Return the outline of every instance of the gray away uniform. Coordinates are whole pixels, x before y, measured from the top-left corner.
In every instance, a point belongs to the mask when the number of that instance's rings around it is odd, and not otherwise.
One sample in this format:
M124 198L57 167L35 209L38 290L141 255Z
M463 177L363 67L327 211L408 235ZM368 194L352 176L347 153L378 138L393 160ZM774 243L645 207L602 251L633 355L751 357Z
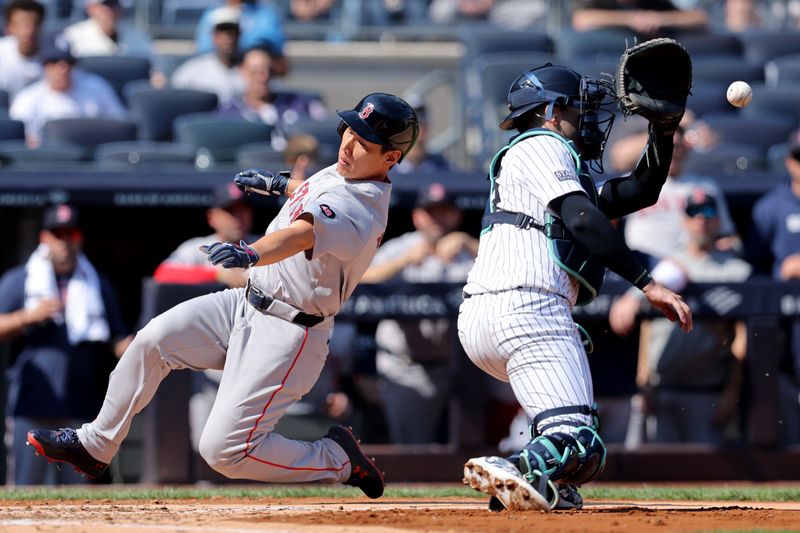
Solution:
M392 185L387 182L345 180L332 165L314 175L296 189L267 229L267 234L289 226L302 212L314 217L315 246L309 253L299 253L276 264L251 269L250 282L264 292L304 312L326 318L311 329L257 310L247 302L244 289L230 289L196 298L179 305L157 317L141 330L111 375L107 396L98 417L78 430L79 439L93 457L109 463L130 429L131 418L148 404L162 379L172 370L188 368L196 370L225 368L216 400L200 440L200 453L210 466L227 477L275 482L346 481L350 474L349 458L335 442L324 438L314 442L290 440L270 432L287 409L311 389L325 364L333 318L367 269L384 234Z

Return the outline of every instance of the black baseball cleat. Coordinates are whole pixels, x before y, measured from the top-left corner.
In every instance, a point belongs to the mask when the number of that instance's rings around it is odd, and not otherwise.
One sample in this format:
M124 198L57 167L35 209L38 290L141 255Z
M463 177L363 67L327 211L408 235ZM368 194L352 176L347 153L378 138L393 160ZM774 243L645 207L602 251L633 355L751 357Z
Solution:
M62 428L57 431L38 429L33 429L27 433L27 444L32 446L36 449L37 455L41 455L51 462L64 462L72 464L77 471L92 479L101 476L109 465L93 458L79 441L76 431L70 428Z
M349 427L337 425L330 428L324 437L333 440L343 448L350 460L351 466L351 475L344 484L360 488L367 497L374 499L381 497L384 491L385 484L383 475L372 460L365 455L360 448L359 443Z

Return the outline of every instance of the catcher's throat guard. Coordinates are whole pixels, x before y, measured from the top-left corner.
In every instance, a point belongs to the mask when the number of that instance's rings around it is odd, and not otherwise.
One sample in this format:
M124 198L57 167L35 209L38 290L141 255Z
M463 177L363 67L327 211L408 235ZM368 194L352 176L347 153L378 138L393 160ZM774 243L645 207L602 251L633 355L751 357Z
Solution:
M559 218L547 213L543 224L525 214L497 209L500 199L494 182L500 170L502 159L509 149L522 140L539 135L546 135L557 139L565 144L574 158L581 185L594 205L598 203L597 192L593 181L586 171L585 166L571 142L560 135L544 128L537 128L524 133L515 138L495 155L490 166L489 178L490 182L490 195L482 221L482 234L491 230L493 224L511 224L522 229L534 228L542 232L548 239L548 253L555 263L578 281L579 287L576 305L583 305L593 301L604 281L605 267L583 247L573 241L570 233Z

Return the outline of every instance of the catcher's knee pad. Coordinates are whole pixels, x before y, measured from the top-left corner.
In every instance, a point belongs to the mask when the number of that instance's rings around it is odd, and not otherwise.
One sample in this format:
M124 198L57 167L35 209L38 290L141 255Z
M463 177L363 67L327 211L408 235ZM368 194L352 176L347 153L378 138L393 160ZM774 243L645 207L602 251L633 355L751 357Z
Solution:
M594 428L587 426L576 427L575 432L571 435L576 444L577 450L578 465L563 476L557 479L564 483L580 485L592 480L602 472L605 466L607 451L604 443Z

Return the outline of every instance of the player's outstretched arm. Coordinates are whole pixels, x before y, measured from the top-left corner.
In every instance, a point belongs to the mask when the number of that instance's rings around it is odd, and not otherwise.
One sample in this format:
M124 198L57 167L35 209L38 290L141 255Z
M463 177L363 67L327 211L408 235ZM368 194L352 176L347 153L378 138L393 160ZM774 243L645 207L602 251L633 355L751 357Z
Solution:
M656 282L651 280L642 290L650 305L662 312L666 318L673 322L678 322L681 328L687 332L691 331L693 324L692 313L690 308L684 301L681 296L677 294Z
M620 218L655 203L666 180L672 159L672 155L674 146L672 133L668 134L660 133L655 126L651 126L648 142L636 166L631 174L606 181L599 190L598 208L610 219Z

